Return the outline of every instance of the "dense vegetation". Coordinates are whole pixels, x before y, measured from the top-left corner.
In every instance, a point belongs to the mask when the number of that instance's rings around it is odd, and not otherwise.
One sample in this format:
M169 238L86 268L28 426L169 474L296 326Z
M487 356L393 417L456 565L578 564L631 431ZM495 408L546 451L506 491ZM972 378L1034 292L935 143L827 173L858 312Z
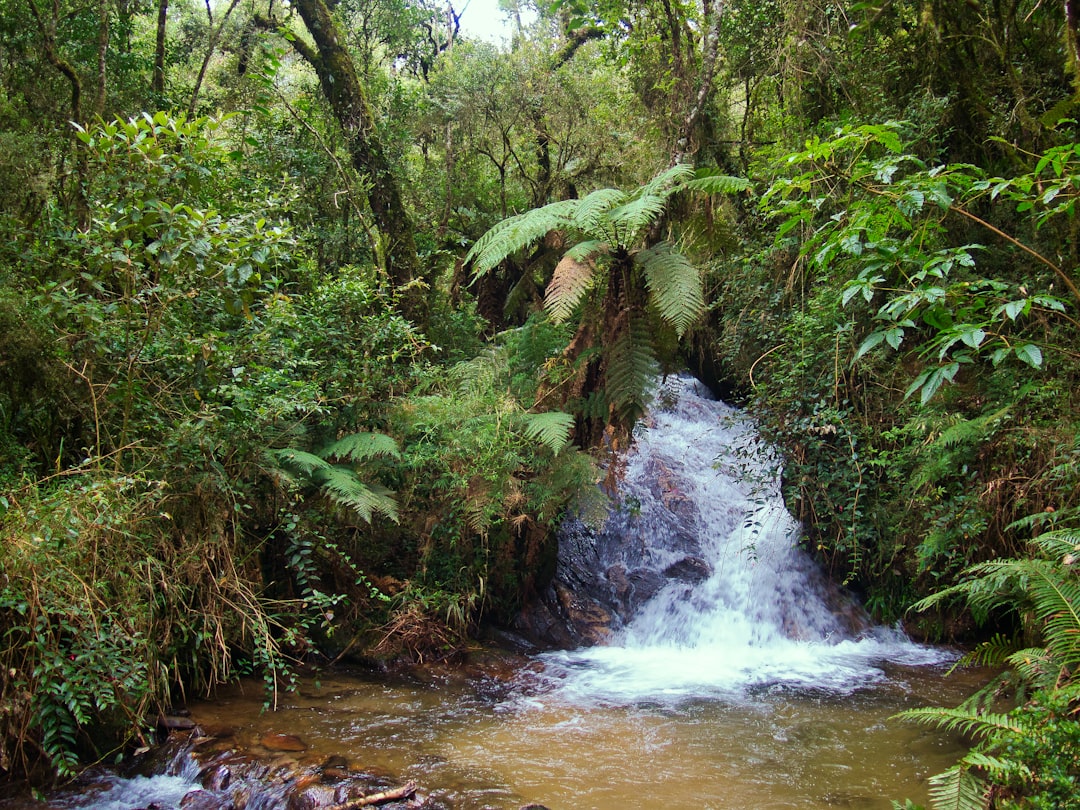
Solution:
M902 618L929 639L984 639L973 656L1003 666L1017 709L996 715L986 695L953 713L916 715L971 732L979 747L935 785L940 806L1065 807L1077 796L1080 641L1080 444L1075 393L1080 382L1080 140L1077 136L1080 5L1064 2L678 0L507 2L516 30L502 49L462 35L455 9L432 0L0 1L0 772L43 779L125 750L161 706L245 672L265 677L271 702L301 661L351 654L413 660L453 656L483 619L506 623L551 573L557 520L598 479L596 460L623 445L657 372L687 365L757 413L766 436L786 452L785 495L804 526L807 547L884 622Z

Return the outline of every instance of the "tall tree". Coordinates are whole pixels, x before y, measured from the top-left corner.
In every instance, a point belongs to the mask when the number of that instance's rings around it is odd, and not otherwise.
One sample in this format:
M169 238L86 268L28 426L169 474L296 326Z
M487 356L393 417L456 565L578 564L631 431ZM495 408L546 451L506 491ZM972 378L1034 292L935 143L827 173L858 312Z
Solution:
M313 46L298 37L293 40L294 47L316 72L322 89L345 136L353 167L369 180L368 201L376 224L385 240L385 267L390 281L396 289L403 291L402 308L407 315L420 322L425 320L426 304L420 290L413 282L421 277L414 236L414 225L403 203L395 175L376 132L376 124L365 88L360 82L354 61L345 46L345 40L325 0L293 0L292 5L299 13L313 41Z

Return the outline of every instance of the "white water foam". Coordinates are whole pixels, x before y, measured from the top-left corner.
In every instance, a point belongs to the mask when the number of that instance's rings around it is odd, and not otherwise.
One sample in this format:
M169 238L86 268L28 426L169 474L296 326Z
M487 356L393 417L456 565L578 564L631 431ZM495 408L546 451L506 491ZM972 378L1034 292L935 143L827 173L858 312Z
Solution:
M883 664L930 665L952 660L949 652L912 643L901 631L872 626L853 634L849 609L846 618L811 559L797 546L799 528L782 503L775 455L760 446L752 423L738 411L711 398L696 380L683 376L666 382L628 457L621 496L633 509L615 522L619 545L635 547L634 554L659 569L685 555L687 530L694 535L693 550L707 572L699 581L671 578L612 639L609 645L543 655L547 675L565 697L587 701L675 700L710 695L738 696L760 687L776 685L846 694L885 679ZM671 516L676 514L683 538L672 546Z

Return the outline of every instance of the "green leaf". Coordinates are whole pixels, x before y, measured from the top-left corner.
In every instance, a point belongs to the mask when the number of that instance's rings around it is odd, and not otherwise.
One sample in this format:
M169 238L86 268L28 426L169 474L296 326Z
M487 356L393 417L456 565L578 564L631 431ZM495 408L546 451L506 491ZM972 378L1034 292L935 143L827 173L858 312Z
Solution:
M322 452L323 457L344 458L357 462L380 456L387 456L400 459L401 453L397 443L393 438L384 434L375 432L360 432L343 437L327 447Z
M530 413L523 414L523 420L525 432L528 437L539 441L557 455L569 442L575 421L573 415L558 411L550 411L536 414Z
M651 298L662 318L674 327L678 335L682 336L704 310L705 302L700 273L687 257L677 251L668 243L660 243L652 248L636 253L634 259L644 271Z
M1014 353L1020 360L1034 368L1039 369L1042 367L1043 359L1042 353L1040 348L1033 344L1019 344L1014 347Z
M719 169L706 168L697 170L694 179L688 181L684 186L689 190L713 194L730 194L749 190L752 186L748 179L719 173Z
M853 362L857 361L863 356L884 341L886 335L884 330L880 330L871 333L866 337L860 345L853 359Z

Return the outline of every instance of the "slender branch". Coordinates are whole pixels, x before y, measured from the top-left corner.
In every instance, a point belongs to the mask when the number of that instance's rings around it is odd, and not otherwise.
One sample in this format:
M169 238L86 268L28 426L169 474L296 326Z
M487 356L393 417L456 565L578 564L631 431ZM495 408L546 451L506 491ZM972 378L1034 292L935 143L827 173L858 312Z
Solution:
M218 42L230 16L238 4L240 0L231 0L217 28L213 30L207 50L199 71L189 106L188 113L189 117L194 117L200 90L210 61L217 47ZM209 14L210 6L208 0L207 7Z
M1055 273L1080 304L1080 289L1063 269L1035 250L1009 235L990 223L956 205L950 205L949 209L981 225L1033 257L1050 268Z

